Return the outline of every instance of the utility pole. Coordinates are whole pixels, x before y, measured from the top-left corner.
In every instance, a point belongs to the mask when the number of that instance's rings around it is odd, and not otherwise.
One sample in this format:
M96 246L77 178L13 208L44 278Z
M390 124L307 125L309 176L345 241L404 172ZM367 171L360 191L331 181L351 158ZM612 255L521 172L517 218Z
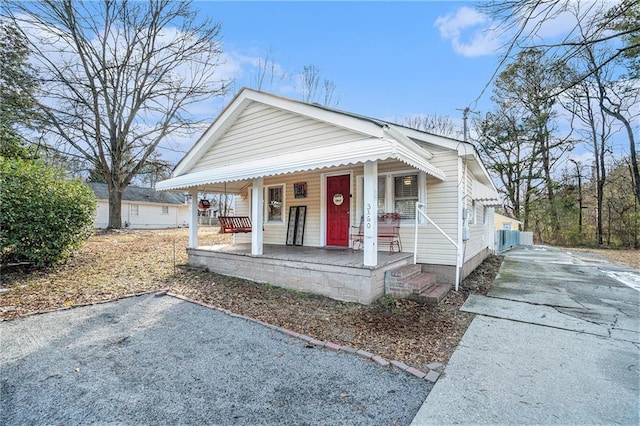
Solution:
M466 143L468 140L468 125L467 123L468 119L468 115L470 111L470 107L465 107L463 110L463 139Z

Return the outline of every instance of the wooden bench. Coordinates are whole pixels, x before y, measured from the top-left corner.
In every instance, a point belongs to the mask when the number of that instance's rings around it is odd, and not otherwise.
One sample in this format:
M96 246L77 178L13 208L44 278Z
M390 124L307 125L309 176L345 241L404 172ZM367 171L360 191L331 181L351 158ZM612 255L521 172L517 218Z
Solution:
M378 217L378 223L377 227L378 233L378 239L389 245L389 252L391 253L395 252L395 247L400 253L402 250L401 240L399 235L400 223L400 215L396 213L386 213ZM358 228L353 227L358 231L351 234L352 245L355 250L357 246L362 247L364 242L364 217L362 217Z
M252 226L250 218L246 216L219 216L217 219L223 233L248 233L252 232Z

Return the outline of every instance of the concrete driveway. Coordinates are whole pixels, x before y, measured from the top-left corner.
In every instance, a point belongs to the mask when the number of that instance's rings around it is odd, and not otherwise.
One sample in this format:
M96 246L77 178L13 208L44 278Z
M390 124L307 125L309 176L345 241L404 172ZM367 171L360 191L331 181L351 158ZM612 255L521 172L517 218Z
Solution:
M409 424L431 388L430 383L405 372L385 367L356 355L307 346L304 342L258 324L168 296L148 295L121 300L116 302L40 315L0 323L0 425L45 424L293 424Z
M640 271L613 265L598 257L543 247L516 248L508 252L496 281L488 296L471 296L461 309L477 314L439 380L414 419L415 424L640 424Z

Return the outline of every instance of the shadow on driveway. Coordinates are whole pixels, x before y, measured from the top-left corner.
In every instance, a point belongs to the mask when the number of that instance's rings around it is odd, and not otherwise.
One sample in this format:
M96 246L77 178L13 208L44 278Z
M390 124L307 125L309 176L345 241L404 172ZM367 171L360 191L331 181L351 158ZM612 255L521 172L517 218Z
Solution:
M44 314L0 323L0 424L59 424L114 423L139 424L295 424L339 423L360 424L408 424L428 394L431 384L412 375L384 367L355 355L308 347L303 342L257 324L168 296L147 295L125 299L116 302Z

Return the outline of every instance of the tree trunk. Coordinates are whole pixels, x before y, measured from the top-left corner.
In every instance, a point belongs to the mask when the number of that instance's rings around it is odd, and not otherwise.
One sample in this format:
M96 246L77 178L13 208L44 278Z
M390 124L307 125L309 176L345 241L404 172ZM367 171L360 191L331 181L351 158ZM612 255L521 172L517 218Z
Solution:
M109 184L109 220L108 229L121 229L123 224L122 219L121 202L122 204L122 191L116 186Z
M628 136L630 148L631 166L631 172L634 182L634 193L637 201L640 202L640 172L637 159L635 139L632 127L629 121L621 113L616 110L605 107L602 101L600 103L601 107L606 113L619 120L624 126Z

